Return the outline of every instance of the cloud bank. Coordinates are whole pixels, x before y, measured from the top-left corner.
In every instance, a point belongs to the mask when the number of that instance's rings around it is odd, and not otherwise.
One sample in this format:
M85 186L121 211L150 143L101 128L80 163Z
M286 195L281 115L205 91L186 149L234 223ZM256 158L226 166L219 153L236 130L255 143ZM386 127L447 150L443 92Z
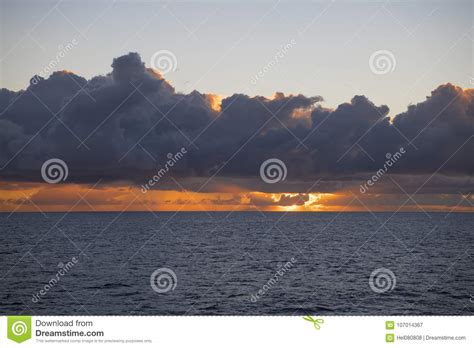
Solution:
M140 186L163 167L171 154L177 154L183 147L188 151L172 168L172 177L179 177L192 189L203 188L192 178L204 178L208 190L218 190L231 183L237 186L271 192L275 187L262 182L259 177L260 164L271 157L284 161L288 170L286 181L277 187L280 192L301 192L316 180L321 179L327 191L337 190L341 183L367 179L367 174L377 172L391 155L404 148L405 153L390 169L390 174L403 176L408 187L412 177L420 175L442 177L439 181L464 190L472 188L474 136L474 91L447 84L437 87L426 100L408 107L407 111L390 118L388 106L375 106L366 96L355 96L348 102L331 109L322 106L323 97L276 93L273 98L236 94L222 99L220 106L216 106L216 96L195 91L188 94L179 93L158 73L146 67L137 53L130 53L113 60L111 73L88 80L69 72L55 72L48 78L34 77L29 87L23 91L0 90L0 176L3 181L42 182L41 169L43 162L51 158L61 158L69 167L68 183L93 183L102 178L102 183L127 182ZM163 189L172 184L166 175L157 187Z

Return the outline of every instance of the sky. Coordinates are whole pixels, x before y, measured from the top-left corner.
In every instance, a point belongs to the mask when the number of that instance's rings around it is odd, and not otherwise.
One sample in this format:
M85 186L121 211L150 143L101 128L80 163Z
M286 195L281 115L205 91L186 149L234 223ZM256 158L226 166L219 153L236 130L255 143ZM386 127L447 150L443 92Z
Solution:
M0 211L235 210L306 211L472 211L474 113L473 80L473 6L471 1L318 1L314 2L264 1L251 2L57 1L1 1L0 13L0 165ZM48 183L40 169L50 159L61 159L68 173L60 183ZM267 159L275 172L264 172Z
M26 89L32 76L43 70L63 47L75 39L77 44L72 52L59 60L56 69L74 71L87 78L102 74L109 70L112 59L129 52L138 52L147 64L156 50L169 50L176 56L178 69L167 76L178 91L189 92L194 90L228 96L238 92L253 95L271 96L277 91L310 95L322 95L328 106L333 107L350 99L355 94L368 95L374 102L388 105L393 115L404 110L408 104L418 102L428 95L434 87L447 82L468 88L472 74L472 3L468 1L323 1L309 2L275 1L213 2L199 1L177 2L133 1L49 1L1 0L1 86L13 90ZM396 56L395 74L381 76L367 74L369 56L376 50L389 50ZM255 84L251 83L253 77L292 39L296 42L277 65Z

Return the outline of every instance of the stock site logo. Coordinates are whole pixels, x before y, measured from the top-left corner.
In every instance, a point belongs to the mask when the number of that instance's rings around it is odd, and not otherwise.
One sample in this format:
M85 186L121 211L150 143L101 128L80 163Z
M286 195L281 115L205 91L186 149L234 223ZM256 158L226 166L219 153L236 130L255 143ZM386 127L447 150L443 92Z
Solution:
M31 316L11 316L7 318L7 323L8 327L7 332L7 336L9 339L18 343L21 343L31 338Z

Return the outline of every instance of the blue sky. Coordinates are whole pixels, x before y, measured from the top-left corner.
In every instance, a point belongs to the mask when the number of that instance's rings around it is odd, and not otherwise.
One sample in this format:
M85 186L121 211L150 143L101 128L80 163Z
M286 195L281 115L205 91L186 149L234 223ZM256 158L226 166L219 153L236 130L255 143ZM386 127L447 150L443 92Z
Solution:
M145 63L149 66L151 57L157 50L170 50L177 58L177 69L165 76L178 91L189 92L194 89L228 96L234 93L270 96L275 92L324 96L326 106L334 107L358 94L364 94L377 104L389 105L392 115L405 110L408 104L422 101L438 85L448 82L467 88L474 73L472 69L472 5L470 1L437 1L370 2L366 1L274 2L268 1L235 3L231 2L73 1L7 1L1 0L1 87L18 90L26 87L31 77L44 69L56 56L62 47L76 39L77 46L57 62L56 70L70 70L87 78L109 72L112 59L132 51L140 54ZM371 72L368 62L372 52L386 49L394 54L396 64L395 69L388 74L378 75ZM282 47L294 41L289 50L255 83L251 83L252 77L269 64Z

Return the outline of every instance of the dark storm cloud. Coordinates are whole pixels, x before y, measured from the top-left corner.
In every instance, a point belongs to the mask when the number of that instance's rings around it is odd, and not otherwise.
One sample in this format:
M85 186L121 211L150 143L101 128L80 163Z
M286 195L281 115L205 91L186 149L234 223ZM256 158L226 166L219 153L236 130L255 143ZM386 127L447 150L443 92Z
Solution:
M285 162L288 172L285 186L322 178L328 191L337 189L339 182L351 182L367 173L374 173L384 166L388 153L393 155L403 147L405 152L390 169L391 174L420 175L435 173L453 176L470 177L474 171L472 156L474 148L474 90L464 90L449 84L437 87L427 99L390 120L388 107L375 105L364 96L358 96L332 110L319 105L323 98L277 93L273 99L236 94L222 100L221 112L212 109L212 97L195 91L189 94L178 93L165 79L145 66L137 53L131 53L113 60L112 73L87 80L69 72L56 72L47 79L36 77L25 91L13 92L2 88L0 94L0 178L9 181L41 181L40 169L43 162L51 158L61 158L69 167L69 182L96 182L100 177L105 182L119 181L141 184L148 181L168 160L168 154L177 154L183 146L187 151L172 167L172 176L184 178L192 185L191 177L239 178L247 183L242 186L256 186L261 190L272 191L276 187L258 180L260 164L268 158L277 158ZM167 187L169 179L165 176L158 186ZM257 179L253 185L248 185L248 178ZM283 189L279 186L280 192L298 192Z

